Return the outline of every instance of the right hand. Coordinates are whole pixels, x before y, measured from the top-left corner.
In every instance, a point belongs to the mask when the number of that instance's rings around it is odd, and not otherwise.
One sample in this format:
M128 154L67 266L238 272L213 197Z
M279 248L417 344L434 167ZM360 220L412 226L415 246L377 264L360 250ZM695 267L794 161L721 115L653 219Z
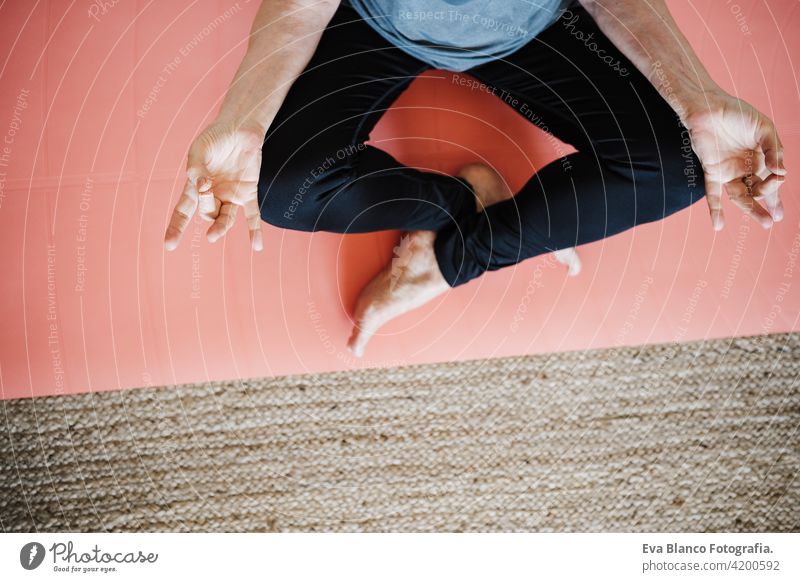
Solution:
M177 248L184 233L196 210L203 219L214 223L207 230L207 239L213 243L226 234L234 224L239 207L243 208L249 230L252 249L259 252L263 247L257 189L261 163L261 150L264 134L259 128L244 127L234 123L217 121L205 129L194 141L189 150L187 168L187 180L182 194L174 210L165 235L165 248L171 250Z

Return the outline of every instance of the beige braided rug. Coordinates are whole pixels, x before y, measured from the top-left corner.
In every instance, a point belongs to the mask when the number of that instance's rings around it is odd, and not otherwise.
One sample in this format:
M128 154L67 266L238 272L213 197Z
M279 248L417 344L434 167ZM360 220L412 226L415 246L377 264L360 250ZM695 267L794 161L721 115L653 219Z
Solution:
M0 449L0 524L4 530L216 531L319 530L750 531L798 531L800 522L800 334L753 338L390 369L2 402L4 427Z

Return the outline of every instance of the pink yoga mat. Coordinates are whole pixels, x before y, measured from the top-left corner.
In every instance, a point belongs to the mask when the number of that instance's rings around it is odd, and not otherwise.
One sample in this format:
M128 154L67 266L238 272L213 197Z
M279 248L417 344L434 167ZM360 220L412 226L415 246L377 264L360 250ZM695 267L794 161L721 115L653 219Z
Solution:
M162 234L183 182L186 150L193 136L211 119L239 61L257 2L121 2L117 3L7 2L0 7L0 87L0 236L4 258L0 344L0 396L12 398L218 380L690 340L797 330L800 310L800 208L796 191L800 182L800 92L796 62L800 54L800 11L795 0L670 2L677 19L717 80L727 89L758 106L776 121L786 148L789 180L783 189L787 218L770 231L762 230L726 203L728 225L720 234L712 231L704 202L665 220L580 249L585 271L573 279L547 255L483 277L388 325L371 343L363 360L354 359L344 348L351 324L348 314L359 290L391 256L398 233L347 236L286 232L264 224L265 252L251 254L243 223L215 246L204 241L205 223L195 222L178 252L163 251ZM371 140L409 164L451 173L468 161L487 160L517 186L560 153L548 138L494 98L456 85L449 73L433 72L416 81L380 123Z

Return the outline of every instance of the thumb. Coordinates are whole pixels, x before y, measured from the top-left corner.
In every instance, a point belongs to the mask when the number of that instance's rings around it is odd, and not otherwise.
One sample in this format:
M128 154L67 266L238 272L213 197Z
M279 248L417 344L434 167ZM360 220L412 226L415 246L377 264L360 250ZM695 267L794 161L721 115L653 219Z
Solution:
M706 178L705 182L706 198L710 213L712 226L716 232L724 229L724 216L722 206L722 195L724 188L723 184L714 180Z
M758 142L765 156L765 163L770 172L777 175L785 175L787 172L784 163L784 150L776 129L771 121L768 120L761 124L757 137Z

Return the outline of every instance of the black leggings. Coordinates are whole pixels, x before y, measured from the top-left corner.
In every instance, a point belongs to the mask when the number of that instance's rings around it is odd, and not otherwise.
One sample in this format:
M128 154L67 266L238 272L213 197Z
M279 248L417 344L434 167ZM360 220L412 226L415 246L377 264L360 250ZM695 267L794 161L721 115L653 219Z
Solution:
M428 66L386 42L344 2L326 30L306 71L296 80L266 136L258 192L263 220L279 227L300 230L357 233L391 229L437 231L435 249L439 267L451 287L464 283L489 270L496 270L543 253L599 240L644 223L659 220L697 201L704 195L702 169L690 146L688 133L656 90L611 43L582 8L575 8L511 57L479 66L467 72L499 95L527 119L579 151L538 171L514 197L477 214L469 184L455 177L405 167L386 152L364 144L375 124L403 90Z

